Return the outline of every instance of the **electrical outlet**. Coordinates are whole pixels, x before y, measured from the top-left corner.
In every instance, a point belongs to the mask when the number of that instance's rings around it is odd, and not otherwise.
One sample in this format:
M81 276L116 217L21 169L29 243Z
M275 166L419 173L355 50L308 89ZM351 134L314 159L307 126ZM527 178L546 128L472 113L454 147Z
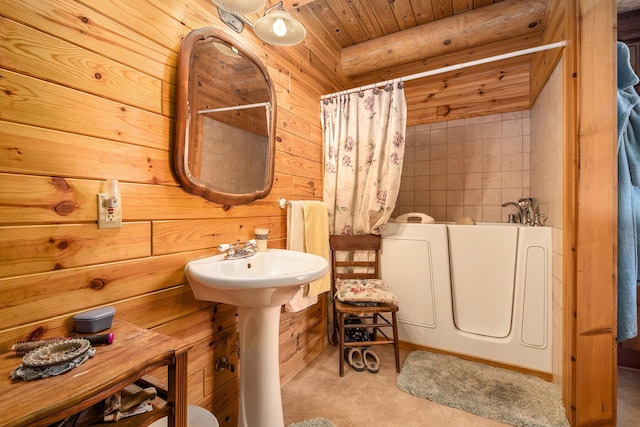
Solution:
M98 208L98 229L105 229L122 228L122 213L120 199L117 197L110 197L106 194L99 193L97 198Z

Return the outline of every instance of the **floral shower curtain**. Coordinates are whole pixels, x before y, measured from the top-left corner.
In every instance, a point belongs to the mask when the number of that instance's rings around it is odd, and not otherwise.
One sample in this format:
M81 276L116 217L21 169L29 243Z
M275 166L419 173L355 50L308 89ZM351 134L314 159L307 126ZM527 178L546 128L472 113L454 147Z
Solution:
M380 234L381 227L388 221L394 209L399 190L404 155L406 127L406 104L402 80L395 80L381 89L363 90L349 94L338 94L322 101L322 121L325 170L323 199L329 211L329 234ZM326 301L327 337L330 343L335 344L337 339L334 335L333 312L333 292L328 292ZM369 255L363 253L355 256L365 258Z
M398 196L404 154L406 127L406 105L402 80L394 80L382 89L376 88L348 94L338 94L322 101L322 120L325 170L324 181L324 199L329 211L329 234L379 234L381 228L390 218Z

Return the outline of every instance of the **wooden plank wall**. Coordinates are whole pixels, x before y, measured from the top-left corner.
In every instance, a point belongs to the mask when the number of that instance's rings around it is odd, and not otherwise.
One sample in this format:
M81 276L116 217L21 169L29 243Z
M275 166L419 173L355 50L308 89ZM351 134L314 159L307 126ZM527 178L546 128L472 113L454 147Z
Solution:
M320 95L344 88L344 80L334 68L340 53L335 45L310 32L304 44L287 48L267 47L248 30L238 36L221 23L210 0L43 0L36 2L5 0L0 11L0 290L0 351L5 351L16 341L32 336L53 337L73 333L72 315L101 305L115 305L118 318L192 342L189 358L188 402L212 409L224 427L236 425L237 395L236 373L213 371L214 360L226 354L237 366L237 331L235 307L196 302L182 272L186 261L215 253L218 244L252 237L254 227L270 227L270 247L284 247L286 213L277 206L277 199L320 199L322 190ZM266 199L228 209L184 192L174 181L170 164L172 141L176 63L181 40L190 30L211 25L235 35L264 61L276 86L278 103L276 178L272 193ZM323 346L322 306L318 305L302 313L282 315L281 364L284 381L300 370ZM124 222L121 229L97 230L96 194L103 191L106 178L120 179Z
M532 106L558 63L565 49L553 49L535 53L531 60L531 77L530 79L531 103ZM545 45L570 40L570 34L567 33L568 17L567 12L568 2L561 0L552 0L550 3L550 14L545 32L542 37L541 44Z
M412 126L428 123L457 120L471 117L525 110L531 107L529 83L530 79L530 56L523 56L504 61L446 73L429 78L405 82L405 93L409 107L407 114L407 125ZM519 46L514 44L510 50L515 51L530 47L529 45Z
M564 136L563 151L564 163L563 185L564 189L563 228L563 273L562 280L563 284L562 305L563 310L562 341L562 393L565 410L568 420L575 426L576 405L575 394L576 371L575 366L576 330L575 314L576 308L576 286L577 282L576 255L577 244L576 239L577 227L578 149L577 131L578 127L578 97L577 78L578 71L577 58L578 54L577 35L577 6L575 1L564 2L563 6L565 17L565 40L570 41L563 53L563 80L564 114L563 118Z

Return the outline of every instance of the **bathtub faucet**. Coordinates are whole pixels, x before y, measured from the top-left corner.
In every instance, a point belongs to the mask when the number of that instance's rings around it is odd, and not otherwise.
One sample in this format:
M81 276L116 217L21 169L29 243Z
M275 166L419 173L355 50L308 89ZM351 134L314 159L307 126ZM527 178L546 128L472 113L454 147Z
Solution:
M507 202L501 205L504 207L513 206L518 209L518 213L516 216L516 222L525 225L534 225L534 202L532 198L520 198L517 203L515 202Z
M518 204L521 210L521 223L528 225L534 225L534 202L532 198L522 198L518 200Z
M502 207L513 206L518 209L518 213L515 216L515 221L513 221L513 222L520 223L522 222L523 215L521 214L523 213L521 207L518 203L514 202L507 202L502 204ZM510 222L512 222L511 215L510 216Z

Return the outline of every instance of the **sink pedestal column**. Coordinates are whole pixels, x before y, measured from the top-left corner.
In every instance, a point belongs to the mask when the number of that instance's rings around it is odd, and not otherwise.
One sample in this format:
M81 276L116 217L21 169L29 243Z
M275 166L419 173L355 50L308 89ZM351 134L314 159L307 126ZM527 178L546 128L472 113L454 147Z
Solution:
M290 250L270 249L265 252L258 252L247 258L225 259L225 255L217 255L188 262L185 268L185 275L192 287L196 299L233 305L238 308L238 316L240 343L239 378L239 410L238 427L284 427L279 368L279 329L281 306L293 298L302 285L318 279L328 271L328 261L321 256Z
M239 379L240 383L239 398L239 427L277 427L284 426L279 369L279 325L281 306L257 308L238 307L238 312L240 347Z

